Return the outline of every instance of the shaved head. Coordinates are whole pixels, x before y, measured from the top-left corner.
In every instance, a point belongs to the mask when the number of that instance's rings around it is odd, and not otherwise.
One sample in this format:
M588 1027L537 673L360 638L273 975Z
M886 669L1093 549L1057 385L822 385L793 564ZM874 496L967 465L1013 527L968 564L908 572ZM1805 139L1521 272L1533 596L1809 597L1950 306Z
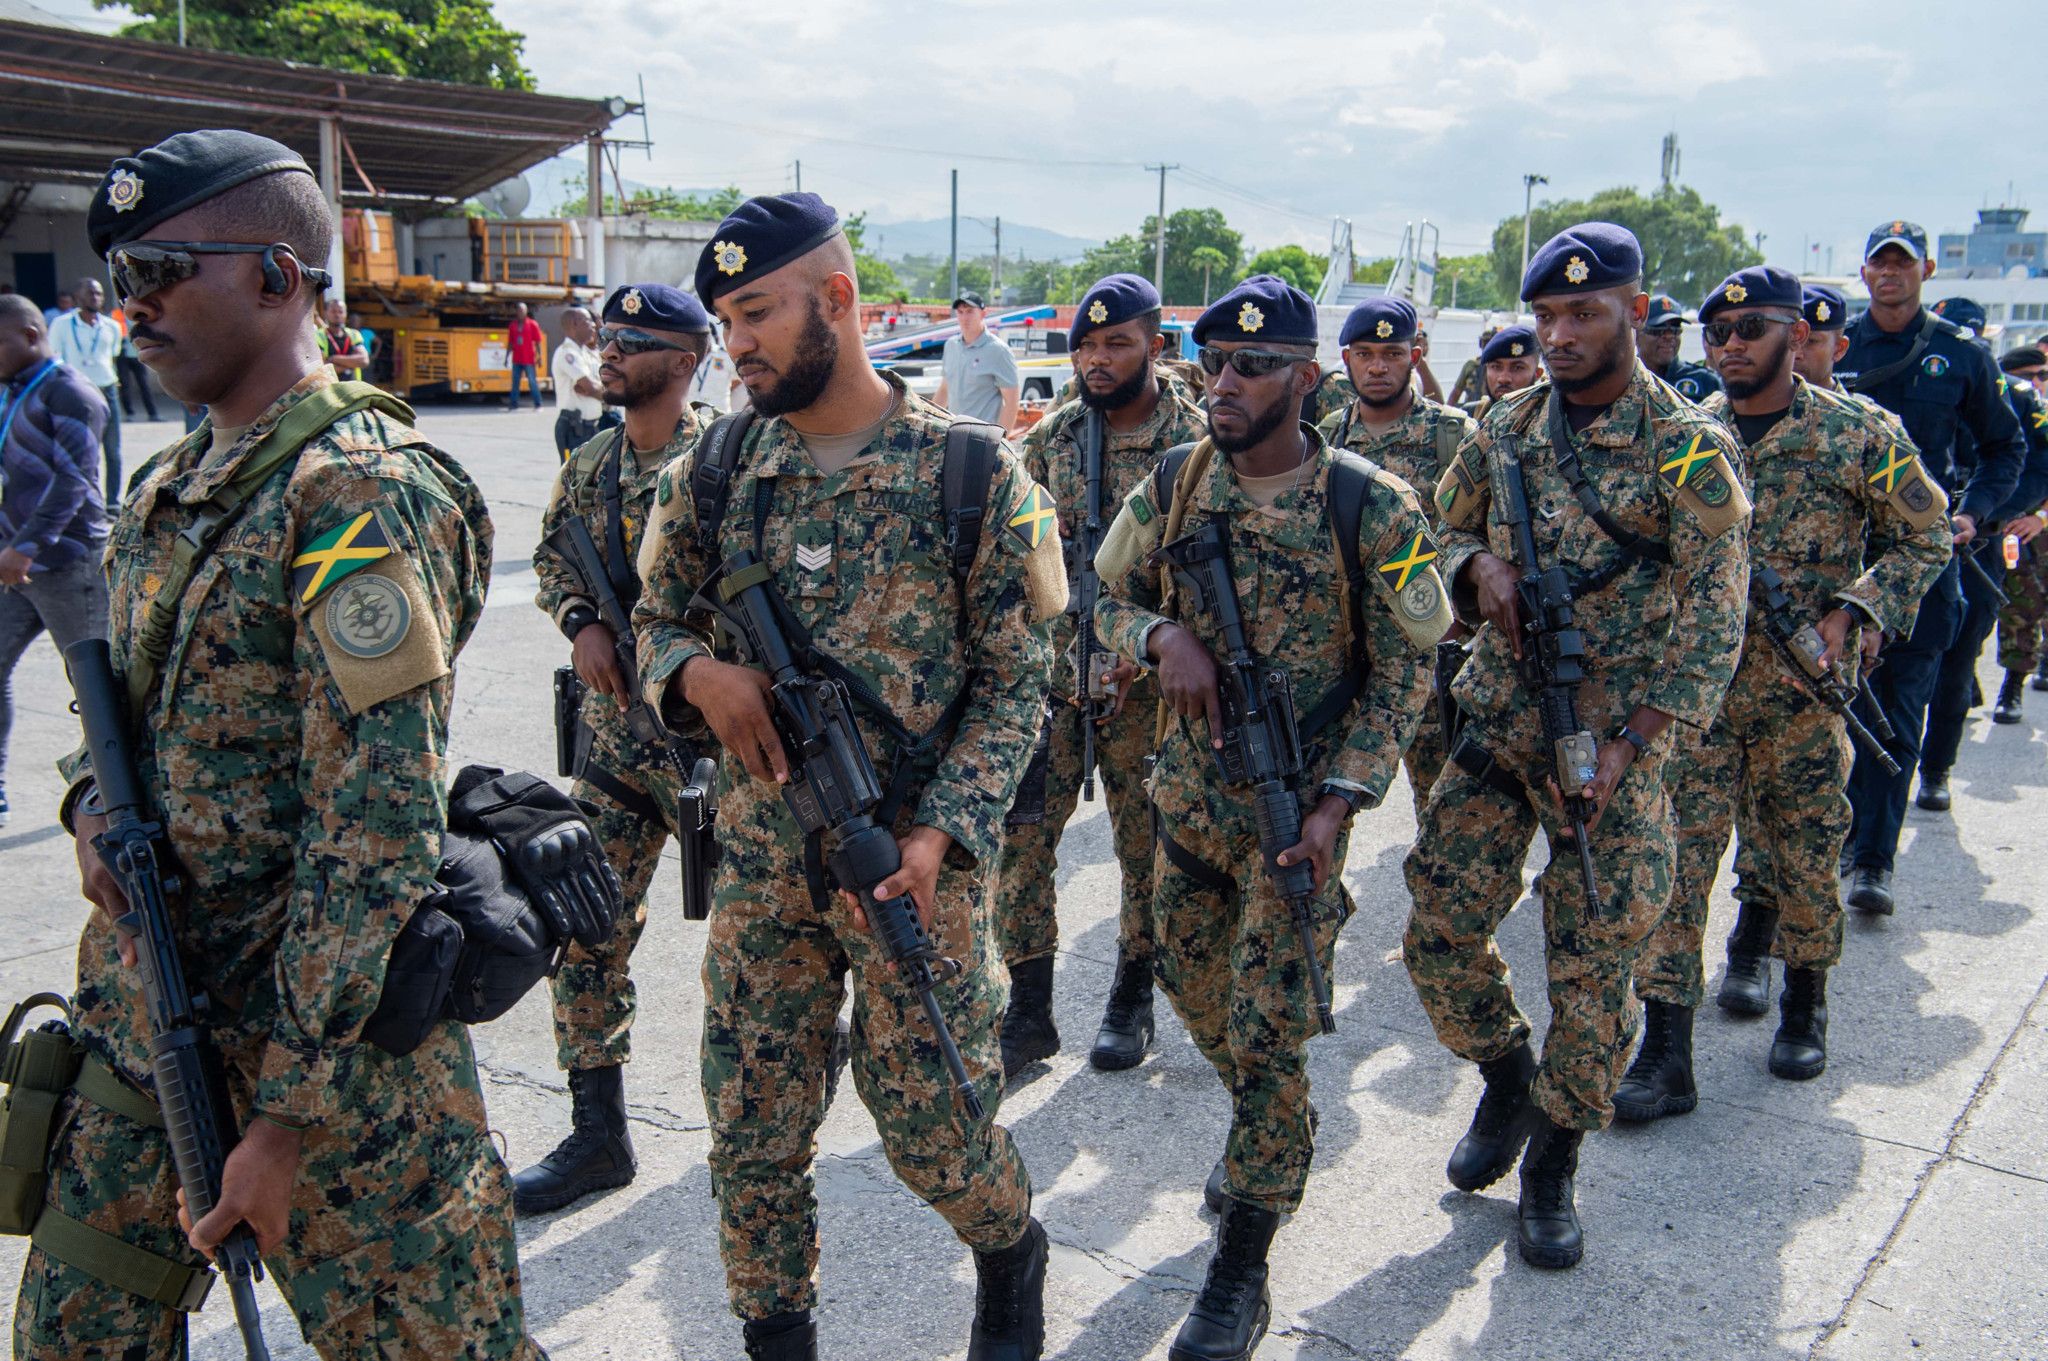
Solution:
M0 294L0 327L12 328L23 325L32 325L40 329L43 324L42 311L27 296L17 293Z

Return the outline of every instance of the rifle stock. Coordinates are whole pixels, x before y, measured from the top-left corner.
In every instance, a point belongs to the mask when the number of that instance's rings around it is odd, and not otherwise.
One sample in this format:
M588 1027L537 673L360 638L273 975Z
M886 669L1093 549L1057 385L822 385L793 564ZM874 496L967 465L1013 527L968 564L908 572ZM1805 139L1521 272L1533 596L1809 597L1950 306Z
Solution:
M1752 569L1752 590L1762 595L1761 617L1767 637L1795 673L1806 681L1810 694L1844 722L1853 740L1892 777L1903 769L1885 746L1896 735L1863 678L1853 687L1820 661L1826 647L1815 628L1797 615L1781 574L1766 564ZM1867 697L1877 719L1887 731L1885 740L1880 740L1857 716L1852 706L1860 694Z

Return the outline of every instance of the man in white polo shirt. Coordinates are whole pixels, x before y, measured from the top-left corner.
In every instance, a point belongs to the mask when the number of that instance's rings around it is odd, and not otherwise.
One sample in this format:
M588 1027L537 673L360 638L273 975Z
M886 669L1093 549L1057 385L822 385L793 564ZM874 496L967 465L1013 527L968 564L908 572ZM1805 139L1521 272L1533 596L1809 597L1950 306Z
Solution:
M937 404L963 416L994 423L1007 431L1016 419L1021 383L1018 365L1008 345L986 329L984 300L971 291L955 299L951 310L962 334L945 342L942 364L943 378L935 397Z
M123 342L122 330L102 312L105 292L97 279L85 277L72 291L77 306L51 323L50 338L55 357L98 389L110 408L102 438L105 502L110 514L119 502L122 479L119 394L115 359Z
M596 345L596 327L588 312L572 305L560 315L564 339L551 356L551 370L558 407L555 435L558 457L566 460L570 452L597 434L605 413L599 375L601 361Z

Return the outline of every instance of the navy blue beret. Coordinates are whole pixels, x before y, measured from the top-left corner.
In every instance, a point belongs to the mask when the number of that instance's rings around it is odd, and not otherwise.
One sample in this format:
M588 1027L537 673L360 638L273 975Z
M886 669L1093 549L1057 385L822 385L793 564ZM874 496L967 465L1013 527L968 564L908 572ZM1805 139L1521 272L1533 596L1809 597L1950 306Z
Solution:
M138 239L159 224L248 181L278 172L314 173L299 154L272 139L237 129L209 129L176 134L141 152L115 160L94 194L86 214L90 247L103 259L112 247ZM325 261L308 261L307 265L322 266Z
M1566 229L1543 244L1532 257L1521 284L1520 296L1523 301L1549 295L1580 293L1624 285L1640 279L1642 272L1642 252L1636 237L1625 228L1608 222L1587 222Z
M1845 329L1848 319L1848 307L1845 297L1832 287L1821 285L1806 285L1802 291L1802 313L1812 329L1834 331Z
M1887 245L1896 244L1902 247L1916 260L1925 260L1928 255L1928 244L1925 230L1917 224L1900 220L1894 220L1874 227L1866 240L1865 257L1866 261Z
M712 328L710 318L696 297L683 289L663 283L645 283L625 286L615 290L606 300L602 314L603 322L654 330L708 334Z
M1518 324L1503 328L1480 351L1479 362L1483 365L1500 360L1537 356L1539 352L1534 330L1528 326Z
M1935 314L1956 325L1972 331L1981 336L1987 327L1987 317L1983 306L1974 300L1964 297L1950 297L1934 303L1931 308Z
M1730 275L1710 293L1698 312L1702 323L1709 322L1721 313L1735 307L1776 307L1800 314L1803 306L1803 289L1798 277L1783 269L1767 265L1747 268Z
M1347 316L1340 335L1340 345L1348 346L1355 341L1362 340L1373 343L1395 343L1413 340L1417 329L1417 312L1407 300L1392 296L1377 296L1359 303Z
M1117 325L1161 308L1161 298L1153 284L1141 276L1129 273L1118 273L1104 277L1091 286L1078 303L1069 333L1069 347L1073 348L1085 336L1099 327Z
M1192 329L1192 338L1198 346L1214 341L1264 342L1274 344L1316 345L1318 337L1316 307L1308 295L1274 275L1262 274L1246 278L1203 312Z
M836 211L815 193L793 193L749 198L718 224L711 242L703 249L695 271L695 291L706 307L727 292L768 275L822 245L841 231Z
M1683 309L1671 295L1662 293L1650 294L1644 329L1682 325L1686 319Z

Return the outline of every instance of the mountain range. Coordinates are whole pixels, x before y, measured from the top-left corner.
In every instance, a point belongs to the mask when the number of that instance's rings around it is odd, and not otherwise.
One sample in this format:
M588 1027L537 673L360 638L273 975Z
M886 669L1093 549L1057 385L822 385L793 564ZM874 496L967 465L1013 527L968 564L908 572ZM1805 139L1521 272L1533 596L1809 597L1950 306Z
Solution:
M866 249L877 257L894 261L915 256L945 256L949 250L949 220L944 218L886 223L868 222L864 238ZM1006 259L1023 258L1067 262L1079 260L1101 241L1070 235L1024 223L1003 222L1002 248ZM960 221L959 244L962 255L984 255L992 249L991 229L965 217Z

